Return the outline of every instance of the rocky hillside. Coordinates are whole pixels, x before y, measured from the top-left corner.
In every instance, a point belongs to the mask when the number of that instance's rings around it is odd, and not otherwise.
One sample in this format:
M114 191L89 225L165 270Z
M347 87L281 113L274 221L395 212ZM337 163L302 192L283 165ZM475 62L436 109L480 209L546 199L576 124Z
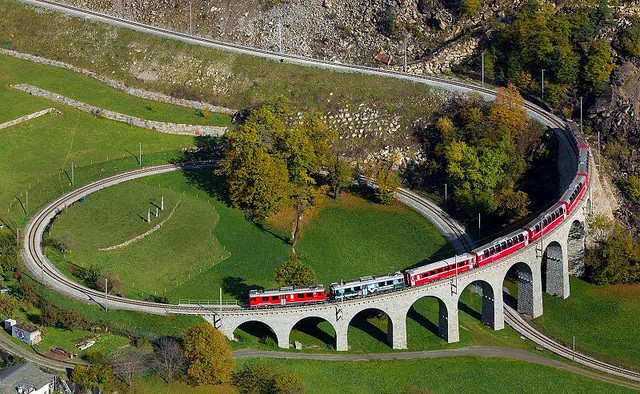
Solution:
M512 23L514 12L524 1L491 0L475 1L415 0L193 0L188 2L184 0L66 0L73 4L132 19L199 35L265 49L340 61L403 69L406 52L408 73L449 73L452 66L467 58L478 57L496 26ZM615 179L633 173L640 174L640 131L637 123L640 112L640 60L614 53L617 67L613 74L609 89L596 93L582 89L586 130L598 130L601 135L601 149ZM635 2L609 0L614 25L598 31L596 36L614 42L620 31L630 25L640 12L640 6ZM579 108L577 93L566 108ZM568 0L554 3L559 8L573 3ZM590 137L592 144L597 145L595 131ZM471 4L478 8L470 10L463 7Z

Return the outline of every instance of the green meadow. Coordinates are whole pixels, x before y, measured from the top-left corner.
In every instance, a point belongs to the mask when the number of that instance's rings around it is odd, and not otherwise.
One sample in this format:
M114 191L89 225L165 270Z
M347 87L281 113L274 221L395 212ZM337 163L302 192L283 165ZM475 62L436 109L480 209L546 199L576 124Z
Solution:
M283 236L271 229L249 223L240 211L231 208L197 187L204 182L221 186L211 170L170 173L128 182L91 194L59 216L51 227L50 236L54 239L70 233L74 247L63 255L51 253L62 269L71 274L73 265L87 268L92 265L114 273L122 280L124 296L142 298L151 294L168 296L173 303L183 299L217 299L221 287L228 298L245 301L249 288L276 287L272 272L285 260L290 248ZM327 285L333 281L403 269L448 250L442 237L426 219L401 204L385 207L348 195L337 202L326 197L306 226L297 250L307 252L310 257L307 263L316 269L319 282ZM102 251L98 249L118 245L145 233L164 220L162 227L135 242L114 250ZM155 214L163 196L165 209ZM151 209L151 223L145 222ZM198 183L192 181L197 175Z

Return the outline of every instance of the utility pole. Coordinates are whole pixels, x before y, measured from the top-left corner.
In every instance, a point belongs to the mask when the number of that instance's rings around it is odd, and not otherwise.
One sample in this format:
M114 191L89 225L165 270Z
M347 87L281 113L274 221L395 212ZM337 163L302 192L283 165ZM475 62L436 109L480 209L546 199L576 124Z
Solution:
M108 312L107 301L107 292L108 280L109 279L105 278L105 301L104 305L105 309L105 312Z
M26 213L28 216L29 206L29 200L28 195L28 191L29 190L25 191L26 208Z
M406 74L407 70L407 37L405 33L404 42L404 57L403 70Z
M485 87L484 76L485 76L484 69L484 63L485 65L484 58L485 54L483 51L481 54L481 83L483 88Z
M278 22L278 28L279 46L279 52L282 53L282 26L281 17L279 17Z
M580 100L580 129L581 135L583 132L583 98L581 95Z
M192 24L192 1L190 1L189 4L189 35L193 35Z
M544 98L544 73L545 69L543 69L541 70L542 76L541 81L542 79L541 88L541 95L543 100Z
M142 156L141 143L139 143L139 166L142 166Z
M447 187L447 183L445 183L444 186L444 200L447 201L448 195Z
M74 164L72 161L71 168L71 181L72 187L75 187L74 176Z

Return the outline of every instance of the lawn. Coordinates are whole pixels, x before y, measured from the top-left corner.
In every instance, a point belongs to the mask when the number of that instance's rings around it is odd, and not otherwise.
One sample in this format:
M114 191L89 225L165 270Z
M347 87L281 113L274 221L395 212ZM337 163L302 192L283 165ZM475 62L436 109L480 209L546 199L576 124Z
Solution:
M265 360L238 360L239 366L254 363L265 363L271 371L278 372L284 371L298 374L305 382L307 393L421 393L512 393L516 392L529 393L584 393L589 392L630 393L634 391L580 376L553 368L519 361L493 358L457 357L440 359L350 362L269 359Z
M250 287L274 287L273 271L287 256L290 248L281 235L268 228L255 225L245 219L241 211L229 207L201 189L199 185L208 184L212 188L209 193L219 187L220 180L212 174L212 169L160 175L129 182L89 195L83 203L74 205L51 226L50 236L54 239L66 233L71 234L74 246L65 256L54 258L65 271L64 261L87 268L90 264L115 273L121 278L125 295L140 298L150 294L167 295L174 303L181 299L217 299L219 287L224 289L225 297L243 300ZM310 258L306 263L317 269L318 281L326 284L348 278L403 269L448 250L442 236L420 215L400 204L386 207L347 194L339 201L326 198L305 228L297 250L309 252ZM99 251L98 248L116 245L143 233L168 216L168 211L178 204L175 213L160 229L135 243L114 251ZM157 219L153 213L151 223L145 223L148 210L159 204L161 196L165 197L165 209Z
M570 277L571 295L565 300L544 294L544 314L532 322L562 343L571 344L574 335L576 339L576 350L589 354L615 365L622 365L640 371L640 349L637 345L640 332L638 328L638 318L640 314L640 285L620 285L598 286L587 283L577 278Z
M0 80L2 84L0 88L0 98L3 103L9 104L7 110L0 115L0 123L35 111L27 109L44 106L63 109L65 106L46 99L34 100L25 100L28 95L10 87L9 84L28 84L86 103L106 109L146 119L174 123L226 126L230 125L231 116L214 113L209 113L182 106L173 105L137 97L125 93L93 78L62 68L55 67L16 58L0 54ZM38 106L24 104L31 101L34 101Z

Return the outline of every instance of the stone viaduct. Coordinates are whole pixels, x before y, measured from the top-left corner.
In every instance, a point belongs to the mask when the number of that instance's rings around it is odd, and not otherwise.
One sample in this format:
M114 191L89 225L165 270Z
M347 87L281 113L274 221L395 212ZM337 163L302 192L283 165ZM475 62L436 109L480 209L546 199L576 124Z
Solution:
M426 297L436 299L439 307L438 335L450 343L457 342L459 338L459 325L458 321L460 294L469 286L482 296L481 321L496 330L504 329L503 284L509 271L514 268L518 275L517 311L535 317L543 314L542 291L558 297L566 298L570 295L569 280L568 246L570 242L570 233L577 229L584 230L586 217L591 203L589 189L572 214L551 232L540 239L506 258L483 267L427 285L385 294L341 302L331 302L316 305L250 310L219 310L203 316L230 339L234 339L234 332L240 325L250 322L259 322L265 324L275 333L279 347L288 349L290 333L296 324L307 318L318 318L329 322L334 330L336 351L347 351L349 347L347 334L351 321L358 313L368 310L382 311L388 318L387 341L395 349L407 349L406 321L409 310L416 301ZM558 163L560 190L566 190L576 173L577 158L563 135L559 131L560 144Z

